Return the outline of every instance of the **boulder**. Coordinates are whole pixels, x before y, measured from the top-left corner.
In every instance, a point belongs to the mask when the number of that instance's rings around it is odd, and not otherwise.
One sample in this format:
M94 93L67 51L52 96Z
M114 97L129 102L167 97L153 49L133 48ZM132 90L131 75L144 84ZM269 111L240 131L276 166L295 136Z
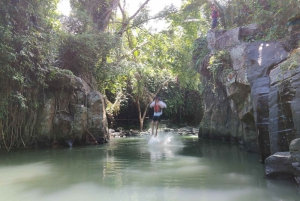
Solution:
M244 26L240 27L240 38L243 39L252 38L261 32L259 27L258 24L251 24Z
M294 163L292 163L292 165L294 169L294 176L296 183L297 181L298 186L300 186L300 163L296 162Z
M300 187L300 138L298 138L294 140L290 143L290 149L291 159L293 163L292 164L294 171L295 180Z
M289 179L294 177L294 174L293 169L291 156L289 152L279 152L275 154L268 157L265 161L265 173L268 178L285 179Z
M64 75L58 72L49 83L50 85L44 97L44 104L39 111L37 117L36 129L37 137L36 136L37 145L41 147L47 147L54 143L55 146L68 145L68 143L71 147L74 141L81 141L89 128L99 142L103 142L110 137L107 136L107 123L106 119L104 101L101 94L95 91L88 94L85 93L88 92L92 89L84 80L73 75ZM88 95L89 101L87 98Z
M180 135L184 135L193 136L198 134L198 129L190 127L184 127L179 129L178 129L177 133ZM167 128L163 130L166 132L169 132L170 130L171 129Z
M37 145L41 147L50 146L51 142L52 139L53 141L53 121L55 114L55 97L53 93L45 93L44 98L44 103L40 110L38 112L36 126L35 125L36 131L36 137Z
M237 28L229 30L224 33L219 37L216 40L215 45L215 49L219 50L228 49L229 49L239 44L240 42L240 27Z
M300 138L296 138L298 139L294 139L290 144L290 152L292 159L293 162L297 162L300 163Z
M108 126L105 109L105 104L104 99L100 92L96 91L91 91L87 96L87 114L88 122L87 126L90 133L94 136L96 140L100 143L106 142L109 138L108 130Z
M209 30L207 33L207 38L208 48L212 53L216 50L215 49L216 40L226 32L226 30Z

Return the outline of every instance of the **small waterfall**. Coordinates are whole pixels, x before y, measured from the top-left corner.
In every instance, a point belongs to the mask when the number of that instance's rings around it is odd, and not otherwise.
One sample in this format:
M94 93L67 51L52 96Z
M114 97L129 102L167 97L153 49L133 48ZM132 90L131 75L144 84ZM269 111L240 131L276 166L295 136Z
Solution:
M65 140L65 141L70 147L71 149L73 145L73 140Z

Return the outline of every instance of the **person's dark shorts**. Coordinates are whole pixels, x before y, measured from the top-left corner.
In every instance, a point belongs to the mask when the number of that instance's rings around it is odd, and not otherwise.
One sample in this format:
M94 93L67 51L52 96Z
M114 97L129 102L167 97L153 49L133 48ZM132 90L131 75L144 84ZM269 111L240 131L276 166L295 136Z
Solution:
M212 29L213 29L218 25L218 21L217 18L213 18L212 23Z
M160 122L160 116L153 116L152 120L155 122L156 121Z

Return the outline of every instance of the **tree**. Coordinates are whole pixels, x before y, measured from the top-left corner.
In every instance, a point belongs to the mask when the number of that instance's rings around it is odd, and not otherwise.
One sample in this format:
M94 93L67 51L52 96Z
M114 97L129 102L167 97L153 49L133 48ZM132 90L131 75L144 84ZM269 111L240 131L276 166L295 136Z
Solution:
M56 6L57 0L47 0L43 1L35 0L22 1L14 0L5 0L0 2L0 32L1 36L0 47L0 64L1 68L0 73L0 97L0 120L1 144L9 150L12 146L25 146L29 143L25 137L32 136L34 132L34 128L36 120L36 114L38 107L42 104L39 99L41 90L46 87L47 74L54 62L56 54L55 47L57 41L55 33L58 29L57 24Z
M172 76L169 71L169 74L165 71L156 72L151 69L151 67L142 67L135 72L133 78L132 76L130 81L129 79L128 90L128 94L131 98L135 104L137 108L140 125L140 131L142 131L143 130L144 122L149 106L155 96L156 96L162 91L163 87L166 87L167 85L171 80ZM157 91L152 91L153 88L157 89L155 90Z

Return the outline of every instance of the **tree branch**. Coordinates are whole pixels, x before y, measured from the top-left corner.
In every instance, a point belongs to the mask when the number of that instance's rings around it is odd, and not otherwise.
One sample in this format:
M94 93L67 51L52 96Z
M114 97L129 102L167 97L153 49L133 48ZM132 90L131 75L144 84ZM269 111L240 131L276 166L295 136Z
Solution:
M171 79L171 77L165 81L157 90L154 96L157 96L158 94L165 85L168 84L168 83Z
M161 18L166 17L172 14L178 13L180 11L174 11L176 12L171 12L165 15L160 15L154 16L142 21L137 24L127 27L127 29L125 29L123 33L133 28L137 27L142 24L150 21L153 20ZM121 24L125 25L127 23L119 21L118 21L114 21L110 23Z
M150 0L146 0L136 12L127 20L128 22L132 20L146 5Z
M119 58L115 63L115 65L117 65L124 59L129 56L137 50L139 49L148 43L148 41L146 41L144 42L138 46L137 46L134 48L128 53Z
M122 27L125 23L126 15L125 11L124 7L125 8L125 4L126 4L124 0L124 6L122 9L121 5L119 1L118 7L119 7L122 14Z
M104 12L101 18L102 22L101 23L102 25L100 29L102 31L104 31L108 25L109 18L111 17L112 11L116 8L117 8L118 5L120 0L112 0L112 1L109 8Z
M175 11L177 12L168 13L167 15L159 16L161 15L155 16L154 16L146 20L140 22L140 23L127 27L127 29L123 31L125 32L130 29L137 27L142 24L152 20L157 19L168 16L168 15L177 13L180 11Z
M119 32L117 33L120 35L121 35L125 32L126 28L131 20L136 17L136 16L146 5L150 0L146 0L139 8L134 14L125 21L124 22L124 23L121 28Z

